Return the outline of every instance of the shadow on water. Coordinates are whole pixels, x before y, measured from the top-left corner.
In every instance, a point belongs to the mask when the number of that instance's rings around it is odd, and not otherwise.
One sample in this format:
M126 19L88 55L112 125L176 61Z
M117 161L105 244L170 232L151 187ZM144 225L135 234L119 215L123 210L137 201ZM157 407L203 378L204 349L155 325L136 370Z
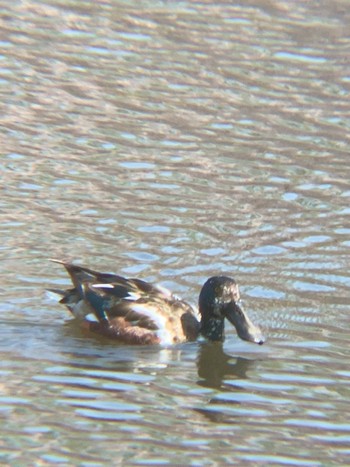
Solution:
M225 378L240 378L238 379L247 378L247 371L254 366L255 361L245 358L240 357L234 358L224 352L222 343L204 343L200 346L197 361L199 379L198 384L204 387L225 390L224 383ZM231 385L229 390L232 390Z
M217 423L233 423L236 416L236 412L231 413L233 407L241 405L240 396L236 400L235 393L242 394L242 389L239 384L235 385L234 380L241 381L249 378L248 373L256 367L257 360L240 357L233 357L224 352L222 343L204 343L200 346L197 360L198 374L199 378L198 385L207 388L219 390L220 392L208 400L205 407L195 407L194 411L204 416L207 420ZM226 401L224 394L230 395Z

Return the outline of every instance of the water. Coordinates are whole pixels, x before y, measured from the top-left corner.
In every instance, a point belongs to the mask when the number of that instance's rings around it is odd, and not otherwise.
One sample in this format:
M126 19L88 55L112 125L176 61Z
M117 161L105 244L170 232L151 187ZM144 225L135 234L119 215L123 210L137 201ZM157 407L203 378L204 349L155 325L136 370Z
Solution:
M204 465L281 465L324 466L349 464L350 447L349 396L349 197L349 17L347 2L245 2L241 4L202 2L51 1L3 2L0 50L1 134L1 306L0 456L2 465ZM70 284L62 268L48 261L49 257L73 260L80 264L158 282L195 304L204 279L216 273L232 274L240 284L245 307L268 336L264 347L239 341L229 325L224 346L200 342L167 348L138 348L116 345L82 334L65 310L43 290Z

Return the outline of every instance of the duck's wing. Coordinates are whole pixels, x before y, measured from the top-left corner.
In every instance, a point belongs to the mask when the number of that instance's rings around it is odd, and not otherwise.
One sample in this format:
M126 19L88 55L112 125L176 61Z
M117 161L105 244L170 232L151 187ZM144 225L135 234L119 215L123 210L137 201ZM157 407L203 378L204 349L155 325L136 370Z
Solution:
M113 274L107 273L101 273L88 268L83 267L62 261L54 259L52 259L53 262L63 265L67 271L77 291L83 293L83 285L87 283L106 283L115 281L124 284L127 280L121 276Z
M75 316L80 319L92 314L101 326L110 333L117 328L120 335L121 330L136 333L142 333L149 331L156 337L154 342L171 343L194 339L198 336L199 324L192 307L185 302L174 297L171 292L166 289L135 278L125 278L116 274L102 273L68 263L60 262L67 270L75 287L65 292L60 302L66 305Z
M107 318L110 326L123 326L153 331L161 344L170 344L197 339L200 329L200 324L192 307L186 302L175 297L167 290L137 279L123 279L127 282L121 284L119 280L102 284L94 284L89 286L89 290L84 291L86 298L93 307L100 322Z

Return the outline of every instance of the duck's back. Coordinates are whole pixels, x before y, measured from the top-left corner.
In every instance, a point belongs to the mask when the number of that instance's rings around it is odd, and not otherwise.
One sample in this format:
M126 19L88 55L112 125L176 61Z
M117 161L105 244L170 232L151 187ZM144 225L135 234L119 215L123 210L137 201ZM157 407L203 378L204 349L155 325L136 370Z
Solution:
M75 288L65 291L61 303L66 305L75 317L82 321L83 327L89 330L126 343L135 344L160 344L167 345L196 339L199 333L199 323L191 306L173 295L167 290L138 279L128 279L118 275L101 273L88 269L62 262L70 275Z

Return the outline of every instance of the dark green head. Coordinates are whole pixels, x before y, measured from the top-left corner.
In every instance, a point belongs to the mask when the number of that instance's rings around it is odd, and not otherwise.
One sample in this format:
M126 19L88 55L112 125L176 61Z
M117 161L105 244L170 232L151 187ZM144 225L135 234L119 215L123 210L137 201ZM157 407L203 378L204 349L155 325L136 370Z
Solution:
M239 289L237 284L234 279L224 276L215 276L208 279L201 291L199 298L199 309L201 316L201 331L202 335L210 340L217 341L224 341L224 321L226 317L235 327L238 335L241 339L260 344L264 344L264 338L259 328L252 323L247 315L238 304L239 298Z

